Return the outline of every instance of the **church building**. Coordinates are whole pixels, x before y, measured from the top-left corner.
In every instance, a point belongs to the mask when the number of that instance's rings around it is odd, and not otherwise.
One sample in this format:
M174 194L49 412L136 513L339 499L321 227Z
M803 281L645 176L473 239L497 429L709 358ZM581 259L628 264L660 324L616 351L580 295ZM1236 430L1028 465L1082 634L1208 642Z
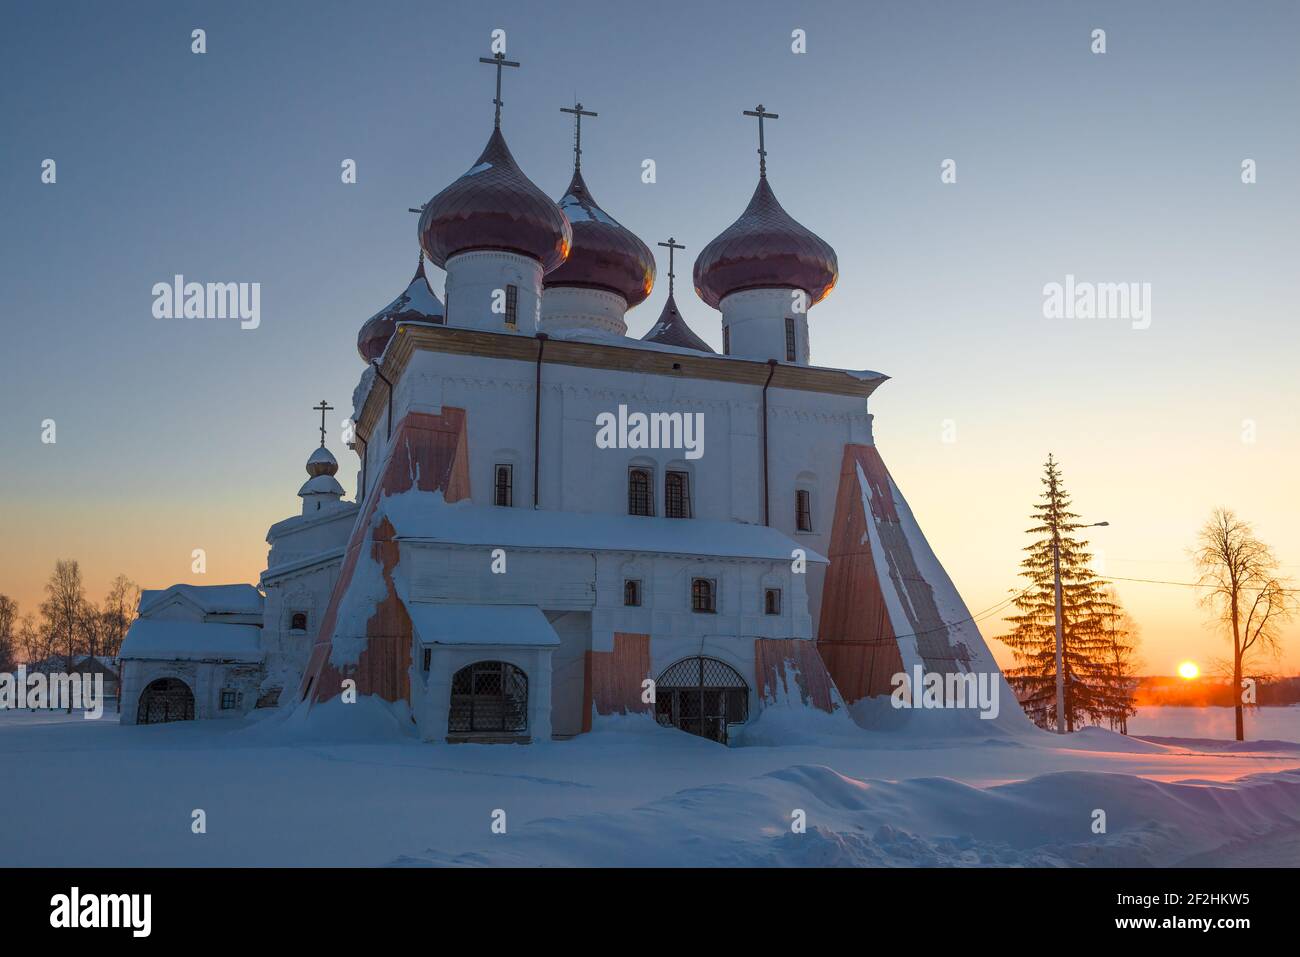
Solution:
M506 144L499 91L494 126L478 159L420 209L418 270L404 293L361 327L356 346L365 365L353 396L357 501L345 503L323 440L309 461L302 514L272 526L260 639L262 671L256 693L241 700L312 710L374 695L427 741L525 742L582 735L604 716L634 713L722 742L773 706L865 715L862 703L890 694L897 673L997 674L997 665L874 446L869 400L887 376L814 364L808 311L832 292L840 271L835 250L781 207L767 175L763 107L747 112L759 125L758 175L748 206L699 253L692 272L696 297L720 313L723 351L716 354L687 323L674 289L676 238L667 240L669 297L646 336L630 338L625 314L650 296L658 271L650 247L596 203L581 164L582 105L567 110L577 123L572 180L556 201L528 179ZM442 299L430 289L425 263L446 271Z

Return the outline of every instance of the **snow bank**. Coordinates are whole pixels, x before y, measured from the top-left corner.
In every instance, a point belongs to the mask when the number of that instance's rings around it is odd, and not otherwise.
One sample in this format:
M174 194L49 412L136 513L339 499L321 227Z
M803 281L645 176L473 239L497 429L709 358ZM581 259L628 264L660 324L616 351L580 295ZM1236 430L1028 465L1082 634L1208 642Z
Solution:
M362 695L352 704L345 703L340 696L307 708L304 704L274 712L273 716L248 728L245 733L251 738L262 738L273 743L350 742L382 743L404 740L417 740L415 726L411 721L409 707L405 701L390 703L374 695Z

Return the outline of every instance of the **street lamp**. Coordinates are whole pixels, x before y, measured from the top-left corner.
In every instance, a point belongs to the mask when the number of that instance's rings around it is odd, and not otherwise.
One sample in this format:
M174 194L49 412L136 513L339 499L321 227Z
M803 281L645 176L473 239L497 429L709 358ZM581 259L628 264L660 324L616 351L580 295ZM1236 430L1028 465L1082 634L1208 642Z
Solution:
M1060 543L1059 529L1054 523L1052 544L1053 556L1055 623L1056 704L1057 734L1065 734L1065 704L1063 648L1064 644L1062 587L1060 570L1059 547ZM1105 527L1110 524L1106 521L1085 525L1073 526L1076 528Z

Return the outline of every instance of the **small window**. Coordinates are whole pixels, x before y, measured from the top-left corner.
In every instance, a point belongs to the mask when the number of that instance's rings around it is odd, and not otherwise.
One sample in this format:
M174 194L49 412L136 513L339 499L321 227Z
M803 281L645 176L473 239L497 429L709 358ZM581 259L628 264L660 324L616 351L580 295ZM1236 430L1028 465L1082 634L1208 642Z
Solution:
M796 494L797 530L805 532L812 532L811 511L811 498L809 490L799 489Z
M637 607L642 606L641 587L641 581L628 579L624 583L624 606Z
M681 471L666 471L665 476L665 516L671 518L691 518L691 508L689 482L689 473Z
M304 612L294 612L291 617L290 631L306 631L307 627L307 614Z
M780 589L766 589L765 594L765 606L764 610L766 615L781 615L781 593Z
M712 579L696 578L692 580L691 592L692 611L698 613L716 613L715 588L715 583Z
M237 707L238 699L238 691L231 689L223 689L221 692L221 702L220 706L222 710L231 710Z
M724 355L730 355L730 350L729 327L724 326L723 335Z
M511 507L513 503L513 466L509 464L499 464L494 467L494 505Z
M796 362L796 335L794 318L789 317L785 317L785 326L786 360L790 362Z
M513 326L517 325L518 303L518 287L513 284L506 285L505 321L508 325Z
M628 511L630 515L650 516L654 515L653 502L652 480L650 470L643 468L633 468L629 470L628 493Z
M431 648L424 648L422 655L422 665L423 671L428 672L431 668Z

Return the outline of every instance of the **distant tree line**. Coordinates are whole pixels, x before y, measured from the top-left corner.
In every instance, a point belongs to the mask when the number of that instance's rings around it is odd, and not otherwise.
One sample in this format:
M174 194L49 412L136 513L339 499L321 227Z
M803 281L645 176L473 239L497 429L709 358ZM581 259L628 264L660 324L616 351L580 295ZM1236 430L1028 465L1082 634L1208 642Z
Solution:
M117 657L126 633L135 618L140 595L140 588L123 574L115 577L102 601L98 603L88 597L77 560L58 560L45 586L46 597L35 612L22 613L16 601L0 593L0 672L13 672L20 662L34 667L58 660L66 665L87 656Z

